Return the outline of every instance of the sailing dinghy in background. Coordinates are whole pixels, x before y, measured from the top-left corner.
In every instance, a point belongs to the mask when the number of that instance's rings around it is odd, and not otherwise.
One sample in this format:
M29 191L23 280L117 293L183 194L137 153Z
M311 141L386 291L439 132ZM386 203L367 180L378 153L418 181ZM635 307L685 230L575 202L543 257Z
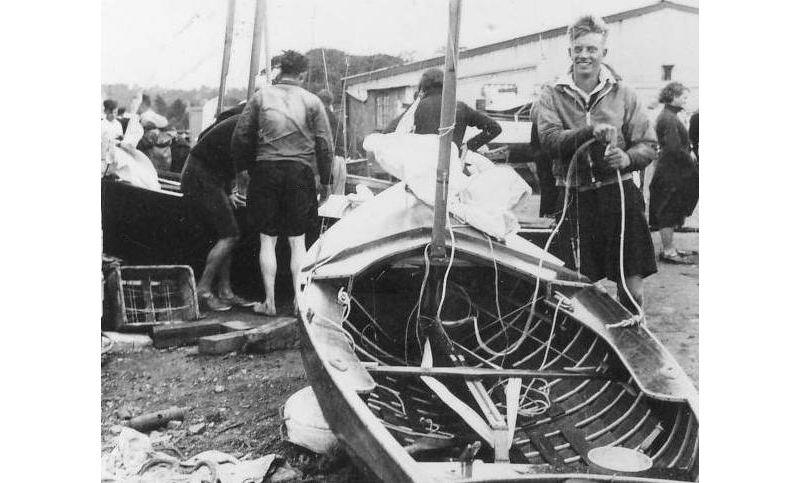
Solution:
M696 481L699 472L698 397L696 389L671 355L645 326L625 324L633 316L607 293L539 247L513 234L501 241L457 220L447 209L452 124L455 114L455 74L461 1L451 0L439 153L434 206L427 204L401 182L360 206L328 229L309 251L300 306L302 353L307 374L331 429L366 471L383 481L602 481L635 482Z

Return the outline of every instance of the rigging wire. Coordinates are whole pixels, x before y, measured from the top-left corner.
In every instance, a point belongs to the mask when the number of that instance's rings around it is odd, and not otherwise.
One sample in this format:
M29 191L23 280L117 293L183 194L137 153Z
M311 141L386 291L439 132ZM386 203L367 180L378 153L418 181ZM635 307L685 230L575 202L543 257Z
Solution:
M532 331L531 326L535 312L535 305L538 300L538 294L541 282L541 276L537 276L534 291L531 298L530 309L523 332L515 343L511 346L500 352L494 351L485 344L480 336L476 320L474 326L476 337L481 348L491 354L496 356L509 355L517 351L522 345ZM572 176L578 156L586 149L596 141L592 139L585 142L578 147L573 155L568 168L563 207L561 216L559 221L545 244L544 251L547 252L555 236L558 232L566 217L567 210L569 205L569 192ZM538 268L540 274L544 261L544 257L540 257Z
M441 320L441 313L446 295L448 277L454 261L455 249L455 239L453 230L449 215L450 214L446 214L446 225L449 231L451 239L451 250L450 259L443 278L442 289L442 296L437 310L436 317L437 320Z

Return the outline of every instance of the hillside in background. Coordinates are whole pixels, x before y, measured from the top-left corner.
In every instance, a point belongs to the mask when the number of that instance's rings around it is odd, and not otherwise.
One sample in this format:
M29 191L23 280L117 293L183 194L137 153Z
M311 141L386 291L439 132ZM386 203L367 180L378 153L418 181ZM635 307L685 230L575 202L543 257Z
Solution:
M305 53L309 60L309 69L306 86L309 91L315 93L324 88L328 88L333 95L334 103L338 105L341 101L342 90L341 79L344 77L404 63L402 58L385 54L378 54L361 56L348 54L339 49L313 49ZM180 129L185 129L188 125L186 111L189 106L201 106L208 100L218 96L218 87L204 86L189 90L158 86L142 87L137 85L117 84L103 84L101 90L102 99L113 99L122 107L126 106L140 89L151 97L155 111L167 117L173 125ZM224 105L233 106L246 98L246 88L227 88Z
M324 88L328 88L333 95L335 104L340 104L342 92L341 79L344 77L405 63L402 58L385 54L378 54L365 56L351 55L339 50L325 48L327 49L312 49L305 54L309 60L309 71L307 81L307 89L315 93ZM325 75L325 67L327 67L327 85ZM324 50L324 64L323 61L323 50Z

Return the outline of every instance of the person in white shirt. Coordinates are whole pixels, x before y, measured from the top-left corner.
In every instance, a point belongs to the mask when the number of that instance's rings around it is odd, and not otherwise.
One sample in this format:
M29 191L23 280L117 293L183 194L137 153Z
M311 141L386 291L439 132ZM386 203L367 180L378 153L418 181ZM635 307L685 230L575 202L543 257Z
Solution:
M154 190L160 189L157 172L149 158L136 148L144 132L137 115L137 108L141 100L141 96L136 96L131 102L131 107L129 112L133 113L124 134L116 138L116 128L106 128L106 123L113 125L106 117L102 119L103 125L101 140L101 173L103 177L109 176L138 187ZM117 105L112 100L113 106L103 103L107 114L110 107L112 112ZM123 132L119 120L113 119L119 126L119 133Z
M103 101L104 115L101 121L101 128L103 137L109 137L115 140L121 140L123 136L123 128L121 124L117 119L115 115L117 106L116 102L110 99L108 99Z

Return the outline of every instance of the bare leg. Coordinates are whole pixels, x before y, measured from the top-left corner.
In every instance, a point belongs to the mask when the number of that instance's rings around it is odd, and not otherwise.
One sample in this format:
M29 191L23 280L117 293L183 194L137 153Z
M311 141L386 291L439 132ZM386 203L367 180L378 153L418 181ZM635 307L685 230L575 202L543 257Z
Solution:
M277 265L275 252L277 237L260 234L260 249L259 260L265 291L265 299L262 305L257 305L254 310L269 315L273 315L276 313L275 300L275 280L277 269Z
M643 278L639 275L631 275L625 277L625 284L636 303L642 310L644 312L643 302L644 298L643 289ZM618 283L617 288L618 298L621 304L630 310L635 316L638 312L636 308L626 293L622 285Z
M231 298L234 294L231 285L231 266L233 254L233 248L227 254L220 267L217 284L218 292L221 297L226 298Z
M305 235L300 235L298 236L292 236L288 237L289 244L291 249L291 259L290 266L292 274L293 285L295 297L294 302L294 307L296 311L298 308L298 298L300 294L300 273L302 266L302 261L306 254Z
M197 288L199 294L213 293L212 287L214 281L220 273L226 259L229 259L236 241L235 237L219 239L209 252L207 256L205 267Z
M674 227L666 227L659 230L660 236L662 243L662 249L663 253L671 255L675 255L677 253L673 243Z

